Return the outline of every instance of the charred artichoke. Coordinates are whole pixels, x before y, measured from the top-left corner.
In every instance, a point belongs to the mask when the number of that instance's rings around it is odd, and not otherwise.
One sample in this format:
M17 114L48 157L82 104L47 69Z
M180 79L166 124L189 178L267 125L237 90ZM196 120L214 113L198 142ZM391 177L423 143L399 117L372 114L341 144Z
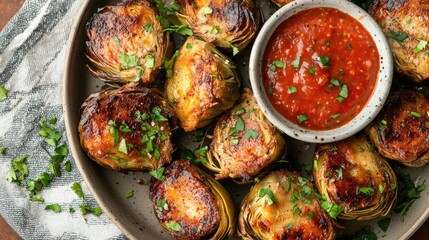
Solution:
M330 144L320 145L316 151L313 170L314 179L321 194L326 196L328 203L341 207L344 211L339 214L339 218L350 220L365 220L387 215L392 207L397 195L396 182L396 176L389 164L374 151L364 135L361 135Z
M159 90L145 88L138 84L131 83L119 89L103 91L99 93L93 94L84 102L81 108L81 118L78 128L81 144L83 148L93 160L102 165L117 170L151 170L156 169L165 164L171 162L172 158L173 145L171 141L171 131L175 124L175 118L172 111L167 105L161 96Z
M240 82L237 75L232 69L232 62L215 48L213 44L207 43L190 36L181 48L175 61L172 76L165 82L165 95L172 105L178 118L185 131L191 131L201 127L207 126L213 119L227 109L231 108L239 97L239 92Z
M206 1L177 0L181 8L176 15L181 22L189 26L195 35L219 47L227 49L234 49L241 50L251 41L256 32L259 27L260 17L259 11L255 6L253 0L236 0Z
M429 78L429 47L428 43L429 39L429 1L407 0L378 0L372 2L369 8L369 12L372 16L379 24L387 37L392 51L396 69L401 72L409 76L414 80L419 82Z
M210 176L188 161L180 161L175 161L165 170L165 174L151 179L150 194L150 198L152 202L155 214L160 223L165 230L178 239L226 239L234 233L236 216L234 205L230 196L222 186Z
M236 179L242 182L249 182L260 173L268 166L285 154L286 143L283 137L279 132L265 117L258 105L250 89L245 89L239 103L227 113L223 115L217 123L214 130L213 139L210 149L207 155L208 160L204 165L209 169L217 173L216 178L221 179L228 177Z
M409 90L401 90L391 94L387 100L383 108L377 117L366 129L366 131L377 148L380 154L387 158L398 161L407 166L414 167L426 166L429 161L429 100L421 94L417 92Z
M266 240L275 239L321 239L325 240L334 239L336 234L333 225L333 221L322 208L311 183L306 179L298 176L298 174L289 172L285 170L271 172L271 173L254 186L242 201L238 222L239 226L238 233L243 239L262 239Z
M162 27L156 18L158 14L155 8L146 0L139 1L130 1L113 6L108 6L103 8L91 18L87 25L87 57L90 63L87 66L92 75L103 80L110 82L117 82L121 83L134 82L150 83L154 82L156 74L163 65L163 59L171 53L172 46L170 40L169 32L164 32Z

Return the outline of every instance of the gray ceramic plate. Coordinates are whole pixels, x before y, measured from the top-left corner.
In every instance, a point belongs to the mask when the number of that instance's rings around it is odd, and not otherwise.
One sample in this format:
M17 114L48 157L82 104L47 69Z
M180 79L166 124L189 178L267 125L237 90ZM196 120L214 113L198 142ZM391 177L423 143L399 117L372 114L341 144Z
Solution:
M117 1L105 1L85 0L77 16L70 35L65 63L65 67L63 87L63 104L67 135L72 153L78 167L88 187L105 213L123 232L126 236L132 239L171 239L169 235L163 232L154 215L148 195L148 187L137 182L142 178L146 183L149 179L149 175L145 173L139 173L121 174L102 167L90 160L83 151L80 146L77 128L80 117L79 107L91 93L98 91L104 84L100 81L93 78L86 69L85 46L86 37L85 24L98 9L108 4L116 4ZM401 223L399 214L391 214L392 221L387 232L382 232L376 224L379 219L358 222L354 221L347 222L345 233L350 233L366 225L371 225L379 237L384 236L384 239L405 239L411 236L425 220L429 213L429 200L428 191L424 190L421 199L416 201L406 216L405 221ZM307 160L312 160L314 145L290 140L289 145L290 155L304 165ZM248 78L248 69L247 65L249 54L248 50L240 54L240 57L235 59L242 74L244 85L250 86ZM228 181L222 183L228 188L240 189L239 194L235 189L233 197L238 206L242 196L248 191L249 186L238 186ZM425 168L405 170L411 174L413 179L429 182L429 169ZM263 17L268 18L277 8L266 0L256 0L257 4L263 12ZM125 198L125 192L134 189L134 196L129 199Z

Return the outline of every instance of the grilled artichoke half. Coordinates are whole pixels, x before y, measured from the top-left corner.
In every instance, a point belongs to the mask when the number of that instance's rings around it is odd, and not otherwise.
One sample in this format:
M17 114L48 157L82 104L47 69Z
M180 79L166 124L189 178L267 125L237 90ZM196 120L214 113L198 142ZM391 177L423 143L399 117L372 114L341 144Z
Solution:
M152 202L155 214L163 228L177 239L226 239L234 233L236 224L236 218L235 207L229 194L218 182L203 171L188 161L183 161L179 160L173 162L166 170L164 176L158 179L152 178L150 189L150 198Z
M360 135L337 142L323 145L320 145L316 151L313 170L314 179L321 194L326 196L327 202L332 203L345 209L339 216L339 218L350 220L365 220L387 215L392 207L396 198L397 193L396 184L396 176L393 170L387 162L374 151L364 135Z
M259 27L260 21L260 15L258 9L254 4L253 0L221 0L217 1L187 0L178 0L180 7L180 12L175 14L181 22L189 26L195 35L219 47L226 49L230 49L237 48L239 51L246 47L255 35Z
M238 104L228 112L223 115L217 123L213 135L213 139L207 157L208 161L203 164L209 169L217 173L216 178L221 179L229 177L233 178L239 182L250 182L267 167L284 155L286 147L286 143L283 137L279 132L265 117L258 105L250 89L245 89Z
M286 169L272 172L253 187L243 200L241 205L241 209L238 220L239 227L238 234L242 239L265 239L263 240L278 239L321 239L325 240L334 239L336 234L333 225L333 221L322 208L311 183L306 179L299 176L298 174L289 172Z
M91 18L87 25L87 57L89 61L87 67L93 76L109 82L127 83L128 82L140 82L146 84L151 83L155 81L155 77L163 65L163 59L170 57L172 46L169 33L164 31L160 23L156 18L158 14L155 8L146 0L130 1L124 3L120 3L116 6L108 6L103 8Z
M221 114L224 110L231 108L239 97L240 80L232 68L233 66L232 61L218 51L213 44L207 43L190 36L181 48L175 61L172 76L166 81L164 90L166 97L170 102L185 131L192 131L198 128L206 126L217 116Z
M409 90L401 90L391 94L388 98L383 108L377 117L366 129L372 141L377 148L380 154L387 158L398 161L406 166L415 167L425 166L429 161L429 100L421 94L417 92Z
M84 102L81 108L81 117L78 128L81 145L91 159L104 166L109 167L115 170L154 170L167 163L171 163L172 157L173 145L171 141L171 131L175 126L175 118L173 112L168 106L158 90L145 88L139 84L131 83L118 89L112 90L108 90L93 94Z
M381 27L388 39L392 51L396 69L401 72L409 76L415 81L419 82L429 78L429 55L428 53L429 47L428 43L429 39L429 1L407 0L378 0L372 2L369 8L369 12Z

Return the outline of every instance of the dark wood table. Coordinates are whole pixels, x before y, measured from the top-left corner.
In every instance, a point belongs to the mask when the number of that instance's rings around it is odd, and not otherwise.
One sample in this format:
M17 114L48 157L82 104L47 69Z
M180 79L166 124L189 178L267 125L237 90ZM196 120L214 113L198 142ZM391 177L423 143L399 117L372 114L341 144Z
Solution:
M20 9L25 0L0 0L0 9L2 9L0 16L0 30L4 28L4 27L18 10ZM12 240L21 239L19 235L11 228L0 214L0 240ZM418 240L429 239L429 219L422 226L409 240Z

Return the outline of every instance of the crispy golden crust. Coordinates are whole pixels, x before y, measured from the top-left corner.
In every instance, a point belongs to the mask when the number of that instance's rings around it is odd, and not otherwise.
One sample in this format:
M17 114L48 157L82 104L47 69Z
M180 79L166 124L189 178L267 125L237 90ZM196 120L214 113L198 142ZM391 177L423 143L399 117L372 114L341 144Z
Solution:
M390 95L383 109L374 121L366 129L366 131L377 148L380 154L390 159L398 161L405 165L413 167L420 167L426 165L429 161L429 118L428 114L429 108L429 100L419 93L409 90L401 90Z
M259 27L260 15L252 0L218 0L214 1L200 0L196 1L186 0L177 0L181 7L181 11L177 15L178 19L184 24L188 25L196 36L200 37L206 41L212 43L221 48L231 49L231 43L240 50L247 46L252 39ZM207 9L211 9L211 13L204 13ZM214 27L218 30L213 30Z
M239 217L239 222L238 235L243 239L285 240L289 239L293 240L298 239L321 239L325 240L334 239L336 234L333 225L333 221L321 207L319 200L315 197L313 185L307 180L300 178L298 174L289 172L286 170L271 172L271 173L254 186L249 193L243 200ZM270 205L267 203L266 196L260 196L261 189L268 189L272 192L275 199L274 203ZM303 191L304 187L307 190Z
M123 83L139 81L146 84L154 82L156 75L163 64L163 58L167 57L171 52L171 45L169 33L164 31L160 23L156 20L157 12L151 4L145 0L139 1L130 1L113 6L107 6L94 15L87 24L87 33L88 37L87 46L87 57L90 63L87 66L90 72L96 77L106 81ZM125 60L120 59L127 56L136 59L135 63L127 64ZM143 26L150 26L150 31Z
M171 163L172 157L173 145L171 141L171 130L174 126L175 118L171 109L168 108L159 91L155 89L148 89L136 84L129 84L119 89L113 90L108 90L93 94L84 102L81 108L81 119L78 127L81 145L91 159L104 166L109 167L117 171L124 170L154 170L167 163ZM154 111L159 113L164 117L163 122L153 118ZM152 136L151 142L153 146L152 152L148 147L149 142L142 139ZM138 118L136 112L143 114L147 114L148 118L145 120ZM115 131L118 136L115 144ZM149 134L149 132L157 132L154 134ZM148 123L151 127L146 127ZM159 156L156 155L158 150Z
M208 155L208 162L203 164L208 168L217 173L216 178L221 179L229 177L237 179L243 182L248 182L262 172L265 168L284 155L286 143L283 137L271 123L265 118L256 101L251 90L246 88L238 104L228 112L223 115L217 123L214 131L213 138ZM243 123L242 129L239 127Z
M222 239L226 238L232 234L234 230L235 212L232 201L228 193L215 180L188 161L179 161L172 162L165 172L165 181L159 181L152 177L150 189L150 198L153 204L154 211L157 218L164 229L178 239ZM171 223L178 223L178 228L172 230Z
M235 73L232 69L232 61L215 49L214 45L199 40L194 37L189 37L180 50L179 54L175 60L172 77L167 79L164 90L166 97L171 103L180 122L185 131L191 131L201 127L207 126L213 119L227 109L231 108L239 96L240 81ZM191 48L186 47L190 43Z
M429 2L426 0L376 0L370 5L369 12L379 24L388 38L389 43L391 47L395 63L396 69L401 72L409 76L414 80L419 82L429 78L429 45L424 48L421 52L415 53L414 50L417 46L420 40L429 41ZM401 43L391 37L393 33L405 33L409 36Z
M391 184L396 182L396 176L389 164L376 153L370 146L365 135L359 135L335 143L320 145L315 154L315 162L313 169L314 178L320 193L327 197L327 201L345 207L344 212L339 215L340 218L351 220L353 219L364 220L387 215L392 207L396 197L396 188L392 189Z

